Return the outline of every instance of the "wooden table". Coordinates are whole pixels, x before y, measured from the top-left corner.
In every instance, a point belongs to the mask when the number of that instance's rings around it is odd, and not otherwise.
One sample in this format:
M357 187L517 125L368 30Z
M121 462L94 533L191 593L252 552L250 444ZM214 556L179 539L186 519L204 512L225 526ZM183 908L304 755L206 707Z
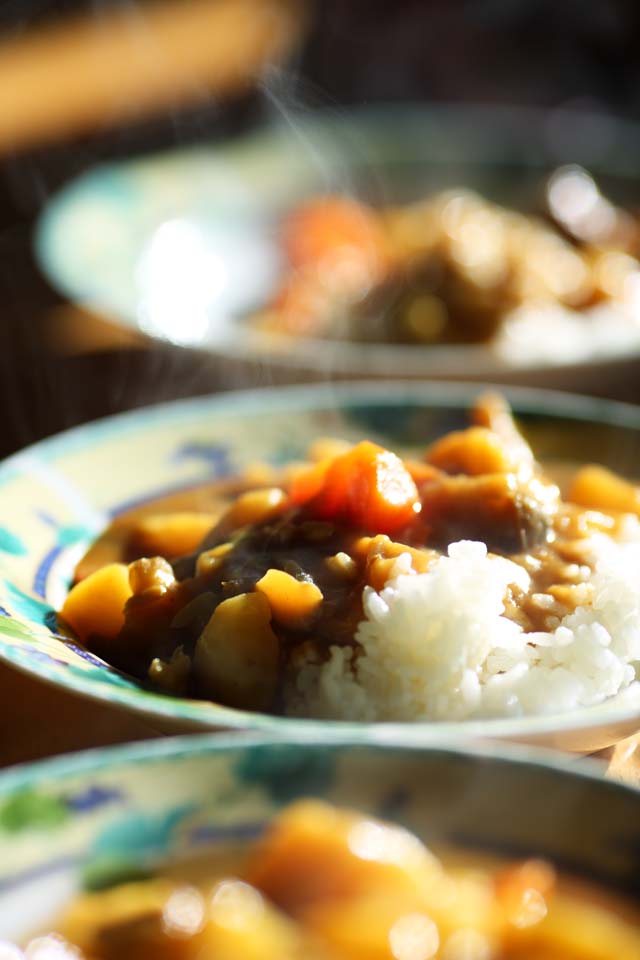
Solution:
M120 710L67 693L0 663L0 766L7 766L76 750L156 737L161 735L143 720Z

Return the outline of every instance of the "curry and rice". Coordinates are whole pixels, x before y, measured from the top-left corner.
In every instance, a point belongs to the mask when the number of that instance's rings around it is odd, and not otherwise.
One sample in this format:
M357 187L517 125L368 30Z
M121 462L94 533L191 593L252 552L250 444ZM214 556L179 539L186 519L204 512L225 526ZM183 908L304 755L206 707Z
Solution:
M278 229L283 267L281 280L272 301L247 319L250 327L270 336L352 341L356 343L402 344L431 347L443 344L490 344L507 358L513 358L513 337L524 337L534 345L536 333L551 319L580 345L590 322L603 315L632 329L637 313L637 292L640 275L640 226L637 216L610 203L586 171L572 166L556 170L540 193L545 199L534 216L503 207L472 191L460 188L434 193L409 204L377 207L343 195L326 195L304 200L285 215Z
M81 642L113 666L166 693L209 699L232 707L287 715L368 721L462 719L560 712L599 703L634 684L640 651L640 492L631 484L599 467L585 466L574 472L563 493L537 462L500 397L486 395L475 404L468 429L447 434L430 445L421 457L407 459L366 440L352 446L337 441L315 443L309 462L217 485L119 517L84 558L59 616Z
M23 952L0 942L0 955L8 960L54 960L273 960L541 960L636 960L640 952L640 928L637 911L621 899L590 885L560 876L549 862L537 859L496 863L465 852L436 857L418 838L403 828L315 800L300 800L279 813L256 844L235 850L224 850L196 865L176 865L171 872L135 883L125 883L97 892L80 894L55 925L56 933L35 938Z

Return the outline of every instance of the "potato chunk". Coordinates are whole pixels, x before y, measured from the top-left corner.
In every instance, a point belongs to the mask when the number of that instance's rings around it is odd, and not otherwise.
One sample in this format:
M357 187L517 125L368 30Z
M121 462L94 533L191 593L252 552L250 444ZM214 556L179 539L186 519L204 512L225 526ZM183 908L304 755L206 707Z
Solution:
M297 929L294 923L268 904L257 890L240 880L223 880L214 889L210 897L209 918L201 936L199 958L209 957L219 960L298 960L312 960L316 955L310 945L304 943L302 932Z
M319 901L366 895L375 891L417 895L429 887L441 872L440 864L417 838L402 829L384 824L349 811L338 810L320 801L306 800L292 805L275 821L250 862L246 874L248 880L285 911L297 916L310 905Z
M221 516L201 545L201 549L206 550L219 546L223 541L228 540L233 532L244 527L269 521L283 513L289 505L289 497L280 487L271 487L246 491L238 496Z
M505 930L505 954L520 957L566 958L583 960L636 960L640 954L640 938L636 927L610 910L598 904L566 896L559 891L545 910L532 911L528 918L525 913L520 923L511 923Z
M73 907L66 919L65 932L91 956L107 960L207 960L313 960L317 959L312 947L292 922L268 904L257 890L236 879L221 880L209 892L185 885L172 888L167 881L154 881L138 884L128 884L110 891L84 896Z
M568 499L573 502L592 509L601 510L607 510L631 513L640 516L640 487L625 480L613 472L601 466L595 465L586 465L578 470L574 476L568 492Z
M440 940L438 926L430 916L420 908L420 903L405 897L396 898L391 894L379 894L375 896L345 900L323 901L312 905L302 918L304 926L315 933L332 951L332 956L354 960L391 960L436 957Z
M288 497L282 489L275 487L248 491L240 495L234 502L229 509L226 519L230 521L233 527L239 527L264 521L272 518L282 511L288 503Z
M518 449L508 443L497 434L488 428L477 426L461 431L451 432L435 442L427 451L426 458L429 463L450 474L463 474L475 476L485 474L518 472L522 462Z
M117 942L119 930L127 929L134 932L136 923L140 918L159 916L173 889L170 881L163 879L155 879L136 882L123 883L106 890L82 894L72 901L63 916L59 928L61 934L85 953L94 956L100 951L100 955L110 956L109 947Z
M193 512L180 512L167 514L159 514L141 517L131 531L131 543L135 550L147 556L160 556L171 558L190 553L197 549L206 535L214 526L219 518L216 514Z
M89 636L96 635L109 640L115 639L123 627L125 604L132 595L129 579L129 571L127 565L119 563L113 563L99 569L75 585L67 596L61 611L62 618L71 627L82 642L86 641Z
M194 660L194 674L203 693L213 699L241 709L264 710L271 708L276 689L279 652L278 640L270 625L271 609L265 596L258 592L241 594L223 601L218 605L197 641Z
M274 620L287 627L301 627L310 619L323 600L323 595L321 591L315 584L305 581L296 580L293 576L283 571L271 568L264 575L256 584L256 589L262 593L268 600Z

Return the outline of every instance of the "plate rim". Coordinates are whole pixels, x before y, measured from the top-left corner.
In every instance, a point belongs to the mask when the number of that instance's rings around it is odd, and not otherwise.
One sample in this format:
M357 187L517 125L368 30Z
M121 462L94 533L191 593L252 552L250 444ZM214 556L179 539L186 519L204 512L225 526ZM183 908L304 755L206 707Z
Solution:
M248 731L245 735L235 732L190 734L90 748L18 764L0 771L0 800L19 792L29 786L45 783L60 783L62 779L118 768L134 768L141 764L151 764L259 749L264 750L300 749L315 751L327 750L340 754L352 748L365 749L377 755L406 755L418 758L424 755L444 755L470 760L484 760L523 767L540 768L571 777L598 784L603 788L637 797L640 804L640 792L628 782L604 777L599 762L591 758L574 759L556 750L527 744L517 745L502 741L473 740L463 745L457 740L445 737L428 744L414 742L413 738L399 738L392 743L371 739L364 742L357 738L338 740L326 737L316 738L312 741L295 733L282 737L258 731Z

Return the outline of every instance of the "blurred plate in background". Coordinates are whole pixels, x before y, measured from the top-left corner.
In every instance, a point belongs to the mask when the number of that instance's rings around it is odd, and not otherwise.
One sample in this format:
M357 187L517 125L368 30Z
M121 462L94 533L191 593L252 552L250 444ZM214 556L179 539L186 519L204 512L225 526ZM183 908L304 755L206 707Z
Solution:
M299 797L315 797L379 817L390 817L414 831L435 850L457 847L505 857L545 856L561 867L638 899L639 846L638 823L639 794L630 788L601 779L586 761L568 767L562 759L538 750L476 747L466 753L444 740L428 751L401 742L396 748L350 741L340 746L318 738L314 743L252 736L241 740L220 736L183 738L104 751L92 751L16 769L0 778L0 936L20 941L50 926L77 892L151 873L163 866L210 857L213 869L221 867L219 857L258 835L283 806Z
M275 293L283 271L276 234L281 217L305 196L328 192L354 195L376 205L408 202L442 189L463 186L522 211L540 211L546 176L560 165L574 163L587 168L614 202L632 206L638 195L637 171L640 166L640 128L603 114L486 107L429 107L407 105L298 115L282 113L274 125L223 145L185 149L94 169L66 187L50 203L37 230L36 247L41 266L54 284L74 301L113 318L116 323L175 344L268 364L285 371L307 371L310 375L480 377L498 380L527 379L586 390L597 369L640 355L640 320L597 311L566 322L553 313L539 319L522 341L509 345L414 346L354 343L259 333L244 318Z

